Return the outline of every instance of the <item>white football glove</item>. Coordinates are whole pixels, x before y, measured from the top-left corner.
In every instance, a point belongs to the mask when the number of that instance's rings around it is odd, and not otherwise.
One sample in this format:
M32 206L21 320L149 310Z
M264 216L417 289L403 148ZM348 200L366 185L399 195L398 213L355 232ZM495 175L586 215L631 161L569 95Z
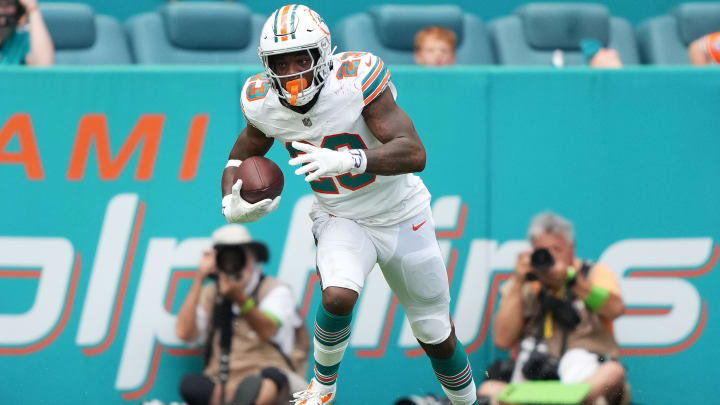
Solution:
M347 173L358 174L364 173L367 166L367 161L365 153L362 149L354 149L341 151L337 151L325 148L321 148L308 144L295 141L292 144L293 148L305 153L297 156L289 161L290 165L304 165L294 171L298 175L311 173L305 177L306 182L311 182L317 180L322 177L332 177Z
M237 180L232 189L232 193L223 197L222 202L222 211L228 222L233 223L242 223L255 222L276 209L280 202L281 197L279 196L274 199L265 199L253 204L246 201L240 196L240 191L242 187L242 180Z

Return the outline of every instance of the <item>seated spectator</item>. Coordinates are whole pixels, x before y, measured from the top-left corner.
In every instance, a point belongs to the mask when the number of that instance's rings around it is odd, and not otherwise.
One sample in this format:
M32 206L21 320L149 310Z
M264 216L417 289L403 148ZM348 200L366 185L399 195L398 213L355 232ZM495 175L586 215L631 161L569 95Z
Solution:
M457 36L453 31L443 27L435 26L431 26L418 32L415 37L415 50L414 57L417 64L428 66L442 66L451 65L456 62L456 56Z
M513 275L502 288L502 298L494 323L494 342L504 350L520 346L510 382L522 382L528 380L559 380L564 383L588 383L592 388L583 403L592 404L602 396L610 404L621 404L625 399L625 368L618 362L619 348L613 335L612 322L624 312L624 306L617 279L608 267L575 257L575 241L572 223L553 213L547 212L537 215L531 222L528 234L533 250L524 252L519 255ZM496 396L507 386L505 382L489 379L482 384L477 393L484 398Z
M305 326L296 310L296 303L290 287L264 274L261 263L268 260L269 253L265 244L252 240L247 229L239 224L222 226L212 236L214 247L204 253L191 289L178 314L176 332L181 339L188 342L205 342L206 366L203 374L191 374L184 377L180 386L181 395L189 405L253 404L257 405L286 404L290 399L290 393L304 388L307 384L304 378L309 348L309 337ZM217 281L203 286L207 278L213 278Z
M54 64L54 49L52 41L38 6L37 0L0 0L0 65L18 65L22 64L42 66L48 66ZM23 21L27 22L23 27L19 24Z
M693 65L697 65L720 64L720 31L713 33L701 37L692 42L689 48L689 53L690 59Z
M608 48L602 48L594 55L590 61L590 66L594 68L609 69L614 69L621 68L623 65L619 54L616 49Z
M581 41L580 46L586 61L588 65L594 68L605 69L615 69L620 68L623 66L621 58L616 49L603 47L599 40L588 38Z

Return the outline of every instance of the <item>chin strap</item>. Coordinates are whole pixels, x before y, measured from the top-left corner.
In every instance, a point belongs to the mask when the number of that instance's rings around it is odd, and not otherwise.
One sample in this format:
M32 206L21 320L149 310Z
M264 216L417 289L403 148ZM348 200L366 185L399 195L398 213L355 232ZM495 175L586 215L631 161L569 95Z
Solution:
M289 81L285 85L286 89L290 92L291 96L290 105L295 106L296 104L298 95L300 92L308 87L307 80L302 77L301 78Z

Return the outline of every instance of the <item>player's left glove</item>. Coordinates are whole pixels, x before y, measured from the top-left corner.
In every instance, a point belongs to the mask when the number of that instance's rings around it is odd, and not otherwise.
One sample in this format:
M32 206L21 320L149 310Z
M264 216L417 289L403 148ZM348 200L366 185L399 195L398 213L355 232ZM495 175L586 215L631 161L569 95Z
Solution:
M337 151L325 148L321 148L308 144L295 141L292 144L293 148L304 153L297 156L289 161L289 165L304 165L294 171L296 175L311 173L306 176L305 180L309 182L317 180L322 177L332 177L347 173L356 174L360 174L364 173L367 166L366 156L364 150L360 149L354 149L341 151Z
M281 197L279 196L272 199L267 199L254 203L250 203L244 200L240 193L242 186L242 180L239 178L232 188L232 193L224 196L222 200L222 211L224 215L229 223L242 223L255 222L275 210L279 204Z

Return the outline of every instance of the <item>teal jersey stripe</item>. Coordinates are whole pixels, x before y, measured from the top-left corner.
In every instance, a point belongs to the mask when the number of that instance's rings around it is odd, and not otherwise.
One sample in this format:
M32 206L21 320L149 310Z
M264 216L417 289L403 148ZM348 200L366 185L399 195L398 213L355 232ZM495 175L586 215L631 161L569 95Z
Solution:
M378 57L375 64L373 66L370 70L370 73L363 79L362 86L360 87L364 87L367 82L373 75L373 74L377 68L381 61L379 57Z
M381 71L372 83L363 93L363 100L367 100L382 83L385 78L387 71L386 65L385 67L384 65Z
M29 32L25 31L13 30L13 32L6 38L4 43L0 47L0 65L21 65L25 63L25 59L30 50L30 37Z

